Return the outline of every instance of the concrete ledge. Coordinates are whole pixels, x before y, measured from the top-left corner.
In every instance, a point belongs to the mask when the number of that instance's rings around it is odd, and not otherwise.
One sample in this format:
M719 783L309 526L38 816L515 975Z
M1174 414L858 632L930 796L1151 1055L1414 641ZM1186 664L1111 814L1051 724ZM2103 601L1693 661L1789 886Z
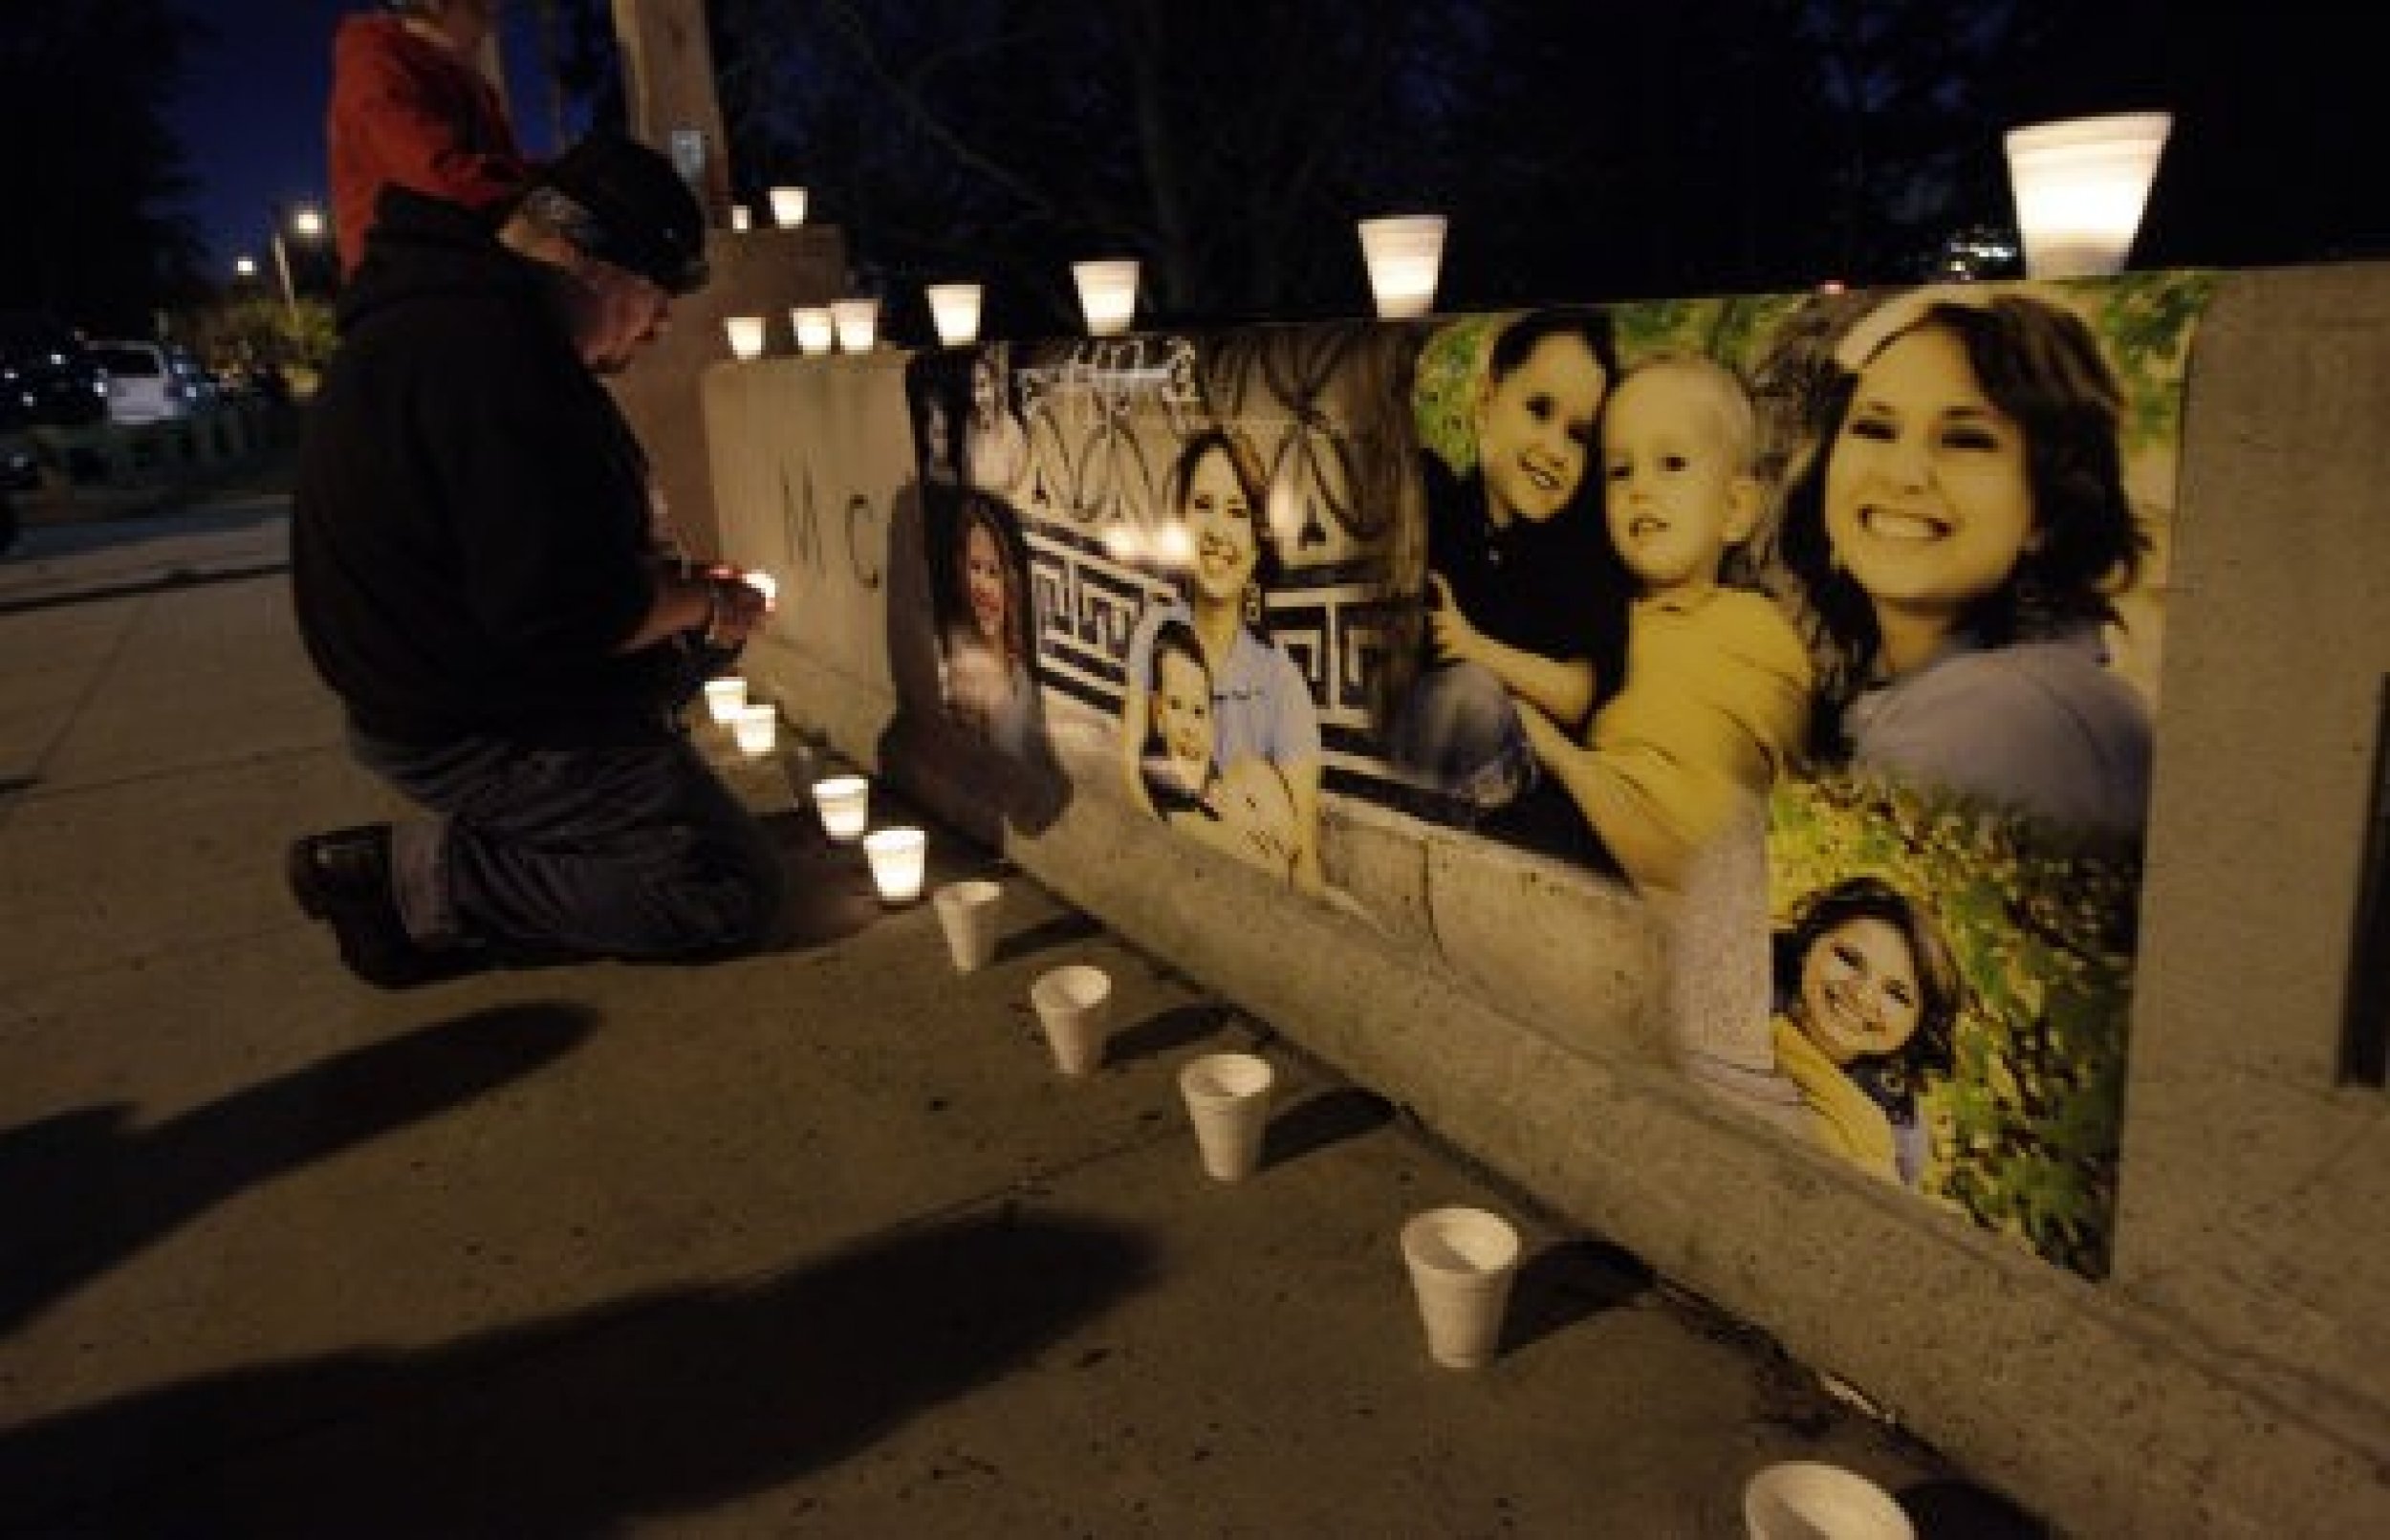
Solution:
M771 561L824 510L823 606L753 660L795 714L964 827L982 827L1039 879L1354 1077L1406 1104L1456 1147L1854 1385L1919 1434L2071 1531L2106 1535L2390 1533L2390 1252L2379 1236L2390 1132L2379 1089L2337 1083L2338 1034L2382 680L2390 674L2390 495L2376 444L2390 399L2390 267L2229 274L2193 345L2170 567L2154 594L2168 625L2113 1275L2093 1282L1792 1139L1675 1066L1704 1053L1731 1070L1744 1044L1701 1042L1682 1024L1752 1016L1734 999L1743 960L1690 980L1666 956L1718 957L1705 925L1764 941L1764 918L1640 904L1597 879L1331 798L1322 839L1329 878L1366 901L1320 905L1166 835L1114 795L1105 751L1051 722L1074 791L1041 821L989 820L986 765L899 709L923 697L920 533L900 393L858 369L720 371L706 380L713 420L834 431L839 456L798 464L784 428L761 445L716 440L724 485L754 488L730 528ZM829 587L858 530L875 539L874 586Z
M1522 858L1428 838L1409 857L1446 887L1464 967L1367 916L1287 900L1281 886L1237 862L1189 850L1120 802L1084 792L1043 833L1005 837L1005 853L1045 884L1351 1076L1409 1108L1423 1122L1571 1221L1628 1247L1662 1273L1776 1336L1800 1360L1850 1382L1910 1429L2075 1530L2116 1535L2355 1533L2379 1528L2390 1507L2371 1447L2382 1432L2361 1405L2321 1409L2307 1395L1954 1217L1936 1215L1702 1091L1653 1052L1651 1004L1633 970L1656 963L1657 934L1603 885ZM775 639L751 653L747 670L842 752L892 778L942 816L970 817L986 787L880 754L896 704L827 662ZM1597 991L1568 1020L1534 1020L1496 1006L1529 999L1502 965L1554 945L1579 958ZM1535 885L1537 902L1571 918L1504 938L1458 922L1485 883ZM1329 861L1401 865L1400 840L1390 828L1343 826ZM1067 766L1083 786L1103 765ZM1174 876L1165 892L1149 876L1162 862Z

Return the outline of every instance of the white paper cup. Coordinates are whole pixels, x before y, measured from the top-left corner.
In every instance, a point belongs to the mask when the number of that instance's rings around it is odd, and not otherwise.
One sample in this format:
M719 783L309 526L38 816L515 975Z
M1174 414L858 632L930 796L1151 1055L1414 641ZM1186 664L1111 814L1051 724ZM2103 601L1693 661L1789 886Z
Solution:
M738 713L747 704L747 682L741 677L732 676L706 681L704 691L710 718L716 725L728 727L733 723Z
M976 282L928 285L924 292L932 313L934 325L942 344L950 347L968 345L977 339L981 318L982 286Z
M829 307L838 352L849 354L869 354L876 347L879 302L876 298L863 297L834 301Z
M968 879L942 884L932 898L956 972L968 974L986 965L994 953L1001 889L998 883L984 879Z
M808 356L828 355L836 350L836 323L831 310L826 307L795 307L791 312L793 329L801 353Z
M1108 1021L1112 986L1109 976L1100 968L1088 965L1067 965L1040 974L1030 992L1059 1074L1073 1077L1086 1075L1098 1064Z
M877 890L883 902L900 905L919 900L925 876L926 842L924 830L901 826L877 830L865 835L862 840Z
M1218 1052L1198 1057L1182 1067L1178 1083L1197 1138L1202 1163L1207 1175L1221 1182L1238 1182L1256 1170L1269 1117L1275 1071L1267 1059L1245 1052Z
M1137 259L1110 259L1073 263L1073 271L1089 334L1100 337L1129 333L1134 319L1140 265Z
M738 708L731 723L737 746L742 752L750 756L760 756L771 753L776 745L777 709L770 704L747 704Z
M1520 1256L1520 1241L1514 1226L1496 1213L1467 1206L1448 1206L1422 1212L1405 1224L1401 1243L1433 1360L1453 1369L1482 1366L1495 1356L1510 1286Z
M724 323L731 354L739 359L750 359L760 357L765 350L767 338L767 319L760 315L739 315L726 318Z
M1854 1472L1819 1462L1788 1462L1765 1468L1752 1478L1746 1487L1743 1506L1746 1529L1752 1540L1915 1540L1915 1526L1894 1499L1876 1484Z
M1416 318L1431 314L1447 223L1442 215L1412 215L1360 221L1358 228L1379 316L1387 319Z
M825 832L833 840L844 843L861 837L868 823L869 782L862 776L843 775L830 777L814 783L812 791L816 810Z

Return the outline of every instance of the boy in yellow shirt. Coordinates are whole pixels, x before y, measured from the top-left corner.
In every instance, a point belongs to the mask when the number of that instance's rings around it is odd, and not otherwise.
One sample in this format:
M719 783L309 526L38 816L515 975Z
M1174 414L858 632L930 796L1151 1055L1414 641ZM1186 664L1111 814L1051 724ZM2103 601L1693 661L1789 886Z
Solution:
M1614 547L1640 588L1630 613L1625 680L1594 716L1579 746L1540 711L1521 713L1537 759L1559 780L1619 866L1640 891L1675 892L1695 851L1721 830L1742 798L1761 796L1798 752L1807 723L1813 670L1799 639L1772 602L1760 594L1718 585L1725 551L1749 536L1761 510L1764 490L1752 468L1757 431L1748 392L1727 368L1698 355L1669 353L1630 371L1606 402L1600 432L1605 523Z

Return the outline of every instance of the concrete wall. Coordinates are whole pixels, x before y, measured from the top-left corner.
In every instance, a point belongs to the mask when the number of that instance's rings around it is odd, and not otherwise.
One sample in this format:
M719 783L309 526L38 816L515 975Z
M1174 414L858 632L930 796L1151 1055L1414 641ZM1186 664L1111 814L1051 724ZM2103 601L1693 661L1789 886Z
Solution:
M788 311L796 305L824 305L847 293L844 235L835 227L806 225L792 229L711 230L707 244L711 279L699 293L675 302L667 333L613 383L618 400L650 455L655 479L688 544L700 553L718 553L718 515L704 420L692 382L711 362L730 357L724 322L730 315L765 315L777 352L794 352Z
M1066 792L1119 773L1109 746L1057 725L1055 787L971 778L923 705L936 699L902 358L772 360L712 367L702 388L727 554L783 574L783 612L747 669L795 719L992 839L1038 878L1418 1116L1560 1210L1782 1339L1798 1357L1848 1379L1926 1439L2065 1528L2094 1534L2341 1534L2390 1530L2390 1246L2377 1224L2390 1165L2383 1093L2334 1083L2379 702L2390 661L2390 497L2375 445L2390 411L2390 267L2230 274L2199 333L2191 369L2123 1150L2123 1191L2113 1275L2097 1283L2053 1266L1710 1100L1657 1052L1667 937L1643 902L1551 862L1334 801L1326 839L1332 882L1395 898L1361 914L1306 900L1240 863L1201 857L1117 798Z

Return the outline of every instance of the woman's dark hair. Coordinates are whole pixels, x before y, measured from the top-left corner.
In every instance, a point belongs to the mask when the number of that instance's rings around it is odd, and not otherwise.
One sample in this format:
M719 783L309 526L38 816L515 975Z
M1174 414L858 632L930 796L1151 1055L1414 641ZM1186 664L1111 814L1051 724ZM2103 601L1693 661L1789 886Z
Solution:
M974 528L985 531L995 545L1004 592L1003 660L1008 670L1030 662L1026 562L1009 510L997 499L974 488L962 492L957 508L948 557L948 624L971 624L968 586L968 537Z
M2117 618L2110 595L2132 581L2146 545L2122 482L2122 391L2089 326L2070 311L2027 294L1999 294L1980 303L1955 300L1933 302L1829 384L1813 441L1789 482L1782 508L1781 554L1840 658L1823 671L1819 705L1837 708L1866 677L1881 641L1868 596L1836 563L1825 521L1824 483L1864 369L1894 341L1928 327L1943 327L1960 341L1984 393L2022 432L2038 544L2022 553L2006 582L1966 605L1959 624L1985 647L2045 638Z
M1638 584L1613 545L1603 512L1598 440L1587 446L1586 467L1577 487L1548 523L1557 542L1575 551L1568 564L1584 596L1580 640L1594 669L1596 694L1588 715L1616 694L1624 682L1630 605ZM1522 313L1496 335L1487 354L1488 383L1497 383L1525 363L1545 340L1572 336L1587 347L1603 374L1603 402L1621 380L1613 324L1607 311L1577 308L1551 308ZM1422 457L1429 518L1483 517L1483 460L1466 476L1454 477L1433 454Z
M1487 355L1489 379L1498 382L1521 365L1546 338L1562 336L1573 336L1584 342L1602 371L1605 392L1619 383L1619 372L1613 321L1606 310L1557 308L1526 312L1496 334Z
M1802 970L1811 950L1826 936L1855 920L1878 920L1900 932L1909 951L1921 992L1917 1027L1907 1042L1892 1053L1868 1056L1844 1067L1846 1073L1890 1114L1906 1117L1926 1073L1946 1074L1953 1063L1955 1024L1965 988L1956 961L1938 925L1916 901L1879 877L1862 876L1846 878L1810 894L1796 906L1790 924L1771 937L1772 977L1780 1009L1800 999Z
M1174 516L1184 524L1194 473L1205 457L1217 452L1227 459L1246 499L1258 557L1248 590L1244 618L1247 627L1266 639L1269 630L1260 597L1276 587L1284 570L1273 531L1271 528L1267 499L1269 478L1249 440L1227 426L1215 425L1198 430L1184 440L1168 473L1169 504Z

